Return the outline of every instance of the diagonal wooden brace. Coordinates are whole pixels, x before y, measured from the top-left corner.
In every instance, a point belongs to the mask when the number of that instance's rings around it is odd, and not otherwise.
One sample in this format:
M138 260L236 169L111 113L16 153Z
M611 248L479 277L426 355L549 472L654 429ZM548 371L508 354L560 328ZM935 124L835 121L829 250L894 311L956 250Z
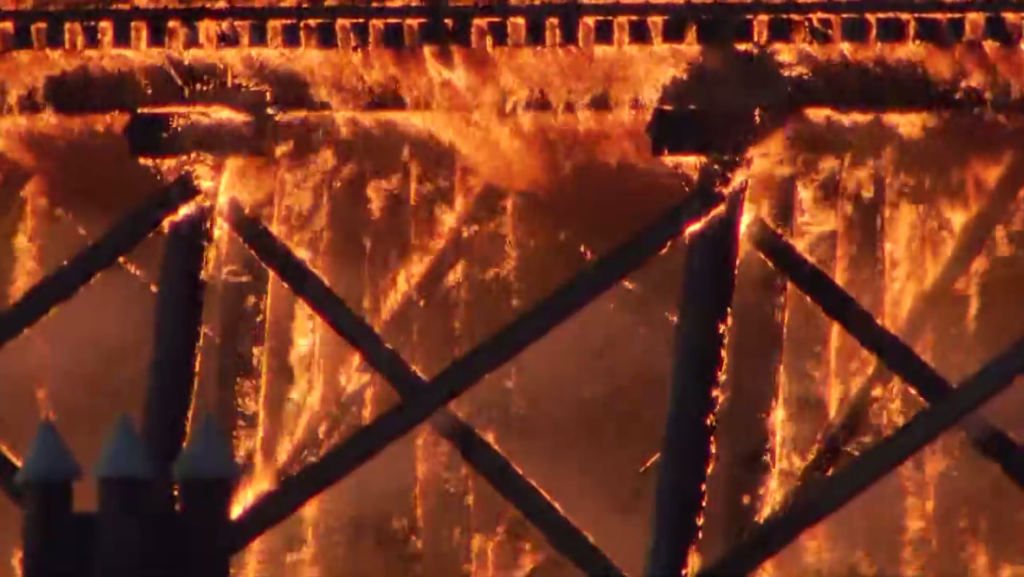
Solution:
M185 175L178 178L163 191L153 195L123 217L102 236L32 287L10 307L0 313L0 347L6 345L48 314L57 306L70 298L103 271L116 263L118 259L132 250L144 240L170 216L199 195L199 190L193 183L190 176Z
M889 331L828 275L805 257L777 231L761 218L752 221L748 230L749 240L766 259L798 288L821 308L826 315L841 326L866 349L875 355L894 374L904 381L929 404L939 403L953 393L953 386L898 337ZM971 417L960 424L977 450L988 459L996 463L1018 487L1024 488L1024 450L1012 437L981 417Z
M368 362L395 386L409 389L407 400L354 433L345 443L328 451L321 459L282 481L277 489L263 496L234 523L230 546L235 553L299 509L302 505L386 448L390 444L425 421L482 378L520 353L661 251L690 224L708 214L723 198L711 189L698 189L694 194L671 209L649 227L598 260L542 302L481 345L457 360L428 384L328 287L323 281L270 234L263 225L248 218L239 203L228 204L226 218L245 243L326 322L364 355ZM445 411L431 423L441 435L453 442L459 453L532 522L558 550L588 574L621 575L621 571L494 447L452 413Z
M741 542L720 558L699 572L697 577L721 577L752 574L759 566L797 539L802 533L838 510L939 437L943 433L1010 386L1024 370L1024 339L1020 339L979 371L961 383L940 402L924 408L893 434L879 442L848 466L814 483L787 507L770 516Z

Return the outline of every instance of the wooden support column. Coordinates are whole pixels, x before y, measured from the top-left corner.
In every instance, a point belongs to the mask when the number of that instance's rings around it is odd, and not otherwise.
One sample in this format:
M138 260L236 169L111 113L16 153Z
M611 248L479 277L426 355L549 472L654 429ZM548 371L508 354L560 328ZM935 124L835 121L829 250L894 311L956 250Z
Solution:
M725 212L714 217L688 236L677 328L671 397L661 454L655 503L653 538L645 574L654 577L679 574L687 570L689 551L698 540L708 471L712 458L713 422L720 375L724 361L725 334L735 282L739 229L744 194L736 193L727 203Z
M417 537L422 550L421 574L425 576L435 575L466 576L471 568L471 542L475 538L470 521L470 507L473 500L463 460L445 440L428 427L417 431L415 441L417 509L420 533ZM474 254L463 249L460 255L464 274L458 287L441 282L434 286L415 286L416 293L408 295L415 304L412 360L417 368L429 375L438 373L461 351L463 331L478 320L460 313L461 299L469 289L467 277L477 263ZM429 197L418 189L424 182L413 182L412 224L414 250L416 254L429 254L437 250L430 247L434 231L433 214L442 202L449 211L456 201L455 195L470 195L474 192L465 189L465 176L455 167L455 158L450 158L446 176L453 177L454 185L443 189L435 187ZM489 226L491 213L485 211L474 224L484 227ZM463 405L463 414L469 409Z
M17 480L25 495L25 510L22 523L23 548L22 567L22 577L70 577L80 573L82 561L77 554L76 544L85 536L75 534L73 516L73 483L81 477L81 469L52 422L44 420L38 428L24 464L17 476Z
M716 438L716 462L709 485L709 510L706 534L701 545L701 555L714 558L726 547L735 543L754 524L761 507L760 490L769 471L770 433L770 413L776 397L783 346L787 281L753 250L747 250L740 259L736 274L736 287L729 330L727 358L734 360L726 366L725 399L718 412ZM787 178L778 182L767 200L766 219L788 234L792 227L796 179Z
M877 319L885 319L886 274L885 263L885 225L886 190L884 174L880 166L863 181L849 179L841 185L837 214L838 233L836 281L869 312ZM902 552L904 491L897 478L883 480L877 490L860 502L859 507L839 513L829 525L834 539L828 546L836 551L834 558L844 564L834 570L859 572L866 568L856 566L858 553L873 566L884 572L898 571ZM841 326L832 325L832 354L829 396L837 407L855 392L855 388L877 359ZM876 420L877 415L866 415L859 434L875 438L884 437L885 431ZM890 510L891 515L872 514Z
M777 486L773 490L783 493L792 490L797 481L798 466L813 448L817 437L828 423L827 394L831 357L832 322L811 299L797 287L790 285L787 292L786 328L782 364L783 379L778 401L785 416L784 429L775 432L785 437L776 445L780 452L776 457ZM839 192L840 172L835 170L826 174L816 186L803 190L798 194L794 218L793 237L803 239L806 257L827 275L834 276L836 266L837 236L834 230L802 230L800 223L809 221L813 214L826 211L834 213ZM820 569L823 561L820 557L824 552L795 547L780 555L779 570L785 573Z
M204 291L205 285L202 275L210 232L210 209L199 206L195 211L182 217L171 225L165 247L157 296L154 351L150 372L150 381L145 400L142 433L154 462L158 479L166 483L168 503L172 500L170 489L171 468L185 442L194 390L196 358L201 330Z
M221 247L219 268L221 272L216 289L216 317L214 321L217 338L208 340L208 348L204 345L204 364L209 357L216 368L210 376L213 392L213 412L229 439L255 438L259 417L258 413L244 410L239 403L239 397L251 399L258 398L258 388L262 373L261 360L255 353L265 345L264 319L270 277L264 266L233 236L226 234ZM253 447L254 443L239 443L239 449ZM255 457L251 451L246 451L246 461L250 461Z
M369 233L369 205L366 193L366 176L363 172L339 170L327 209L326 253L321 270L334 291L363 318L369 318L369 311L363 306L372 290L368 283L366 238ZM331 544L317 548L317 560L322 567L344 566L349 577L372 577L382 571L373 565L381 560L365 553L370 539L361 520L381 499L366 499L376 478L373 474L353 477L350 482L340 484L321 498L321 542ZM308 433L296 447L296 451L282 467L284 473L292 473L305 463L318 457L335 435L347 434L351 428L359 425L367 398L362 394L351 394L350 384L356 375L351 374L353 351L342 339L332 333L321 336L321 359L326 377L322 407L326 411L317 416L311 433L323 433L324 439Z

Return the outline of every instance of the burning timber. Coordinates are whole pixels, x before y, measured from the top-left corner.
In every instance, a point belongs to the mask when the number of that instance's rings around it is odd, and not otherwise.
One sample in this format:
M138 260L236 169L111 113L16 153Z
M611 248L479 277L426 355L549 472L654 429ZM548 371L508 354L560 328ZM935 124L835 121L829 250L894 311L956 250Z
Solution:
M1020 401L1010 396L974 411L1019 373L1019 345L975 370L1020 336L1012 290L1024 270L1020 200L1021 8L1016 3L811 3L618 4L107 8L0 10L0 201L14 217L1 223L0 284L12 306L0 316L0 380L5 383L0 483L26 515L25 569L40 567L40 498L53 496L52 514L100 557L82 562L110 573L147 558L166 565L179 553L196 575L240 574L471 575L611 574L677 572L791 574L1001 574L1020 564L1019 547L1004 536L1019 534ZM118 362L103 367L102 382L145 382L141 440L123 425L113 444L150 457L153 466L102 470L97 515L69 510L69 466L56 490L14 481L29 417L55 418L76 456L95 452L77 411L86 396L128 406L124 393L86 395L97 383L75 377L81 340ZM124 316L139 304L104 283L126 275L155 294L152 352L107 344L117 330L136 347L130 322L85 321L101 294ZM99 236L135 185L85 186L101 167L129 167L164 185L187 168L181 180ZM115 551L113 533L133 522L109 505L133 500L160 522L139 532L154 549ZM30 379L20 365L36 356L54 360L57 371ZM210 407L230 440L188 424ZM661 443L666 457L644 477L632 472ZM162 491L162 511L138 499L147 483ZM696 176L717 165L729 174L712 185ZM677 318L678 266L688 272ZM677 400L688 395L702 407L696 416ZM837 512L872 483L874 491ZM660 253L659 266L636 269Z

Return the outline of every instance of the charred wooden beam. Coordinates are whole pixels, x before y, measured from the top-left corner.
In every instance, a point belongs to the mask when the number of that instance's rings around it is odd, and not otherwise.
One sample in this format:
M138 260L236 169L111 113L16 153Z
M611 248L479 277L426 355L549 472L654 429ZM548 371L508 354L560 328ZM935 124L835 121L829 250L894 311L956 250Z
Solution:
M122 132L132 156L154 158L167 158L195 153L242 155L259 155L267 152L265 141L260 138L260 130L267 119L238 113L235 118L211 118L197 110L198 113L134 111Z
M1024 186L1024 155L1015 153L986 202L961 228L950 254L939 273L911 306L900 334L905 342L915 342L927 330L932 316L929 311L950 291L958 279L966 273L974 261L980 254L995 228L1007 215L1011 206ZM838 419L820 438L816 448L801 474L802 482L831 470L848 444L868 420L868 412L874 400L873 389L891 379L890 369L884 362L878 361L868 376L858 386ZM1024 487L1024 471L1007 458L999 463L1015 483ZM997 442L995 447L988 447L985 451L1005 451L1006 443Z
M769 470L766 457L770 450L769 414L777 395L785 326L786 283L784 278L753 251L746 251L739 261L728 342L728 359L740 359L727 365L724 385L725 398L715 418L718 424L715 441L717 462L710 484L708 509L714 512L714 521L708 516L706 542L702 542L701 554L714 558L723 548L735 543L755 522L761 505L758 493ZM793 218L795 179L787 178L779 184L771 199L771 219L776 226L789 230Z
M144 402L142 433L154 462L157 478L169 484L171 478L171 468L186 440L190 410L193 403L196 360L201 331L205 284L202 275L211 234L211 208L202 206L171 224L165 246L157 295L153 358L150 367L150 379Z
M820 307L825 314L841 326L866 349L877 356L886 369L903 380L930 404L940 403L953 394L953 387L903 341L883 327L874 316L844 290L826 273L809 261L779 233L763 220L755 220L750 224L749 239L774 267L782 272ZM1024 449L1010 436L982 418L975 416L964 421L961 425L978 451L998 465L1019 486L1024 486Z
M416 396L389 411L326 454L321 460L280 483L279 489L264 496L236 522L232 541L235 552L301 507L305 503L421 423L497 367L502 365L654 256L689 225L708 213L722 200L719 194L705 187L674 207L650 226L594 263L534 308L481 345L451 364L427 385L376 333L329 290L326 284L279 244L261 224L250 221L238 203L229 205L228 219L251 248L262 246L263 258L322 318L374 362L374 368L389 380L407 383ZM461 420L442 417L437 425L441 434L452 439L462 456L544 533L553 546L591 574L618 574L622 573L563 514L495 448Z
M237 239L227 236L221 255L221 276L215 288L216 332L218 339L209 339L209 351L203 353L203 362L212 357L215 363L215 369L211 378L213 389L213 411L219 424L229 438L234 439L241 424L243 429L256 428L256 417L240 410L238 388L243 381L253 387L260 374L259 360L254 352L264 345L263 319L268 293L269 279L265 268Z
M676 336L671 395L661 454L655 503L653 536L646 575L678 575L686 571L689 552L699 535L708 470L711 460L719 373L724 365L725 329L728 322L736 276L740 221L745 193L736 193L727 202L725 212L717 215L688 236Z
M118 258L132 250L161 225L163 221L199 195L200 191L193 183L189 176L183 176L172 183L163 191L147 199L138 207L125 216L106 233L27 291L21 298L5 311L0 312L0 347L17 337L47 315L55 307L70 298L103 271L116 263Z
M769 517L732 550L702 569L697 577L714 577L751 574L762 564L795 540L805 531L842 507L984 404L1009 387L1024 370L1024 339L1018 341L969 378L961 383L940 403L926 407L893 434L881 441L848 466L828 477L816 482L787 508Z
M22 493L19 487L15 481L15 477L20 469L19 465L4 447L0 446L0 490L13 502L18 505L22 505Z

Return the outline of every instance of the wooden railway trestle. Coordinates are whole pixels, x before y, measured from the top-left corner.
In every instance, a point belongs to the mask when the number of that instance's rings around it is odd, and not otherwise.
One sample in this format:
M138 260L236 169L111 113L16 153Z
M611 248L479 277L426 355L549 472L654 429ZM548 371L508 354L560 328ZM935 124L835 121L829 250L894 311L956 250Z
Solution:
M202 288L199 278L202 251L212 218L222 218L247 247L399 393L402 401L253 503L238 519L228 522L223 491L203 494L224 514L209 547L193 543L188 574L227 574L226 560L414 428L426 422L456 447L462 457L538 528L555 549L588 575L622 575L612 561L492 445L445 406L659 253L688 229L686 268L703 274L685 274L678 325L672 399L660 472L649 574L678 574L686 568L686 553L698 535L711 432L707 417L722 360L721 326L731 305L744 193L741 187L727 195L720 192L730 171L706 170L687 197L625 243L601 257L543 301L427 382L404 360L309 267L237 201L210 207L186 175L138 207L91 245L33 287L0 316L0 347L19 336L173 217L160 287L155 367L147 399L147 409L143 432L155 465L152 475L170 491L171 468L183 445L191 391L191 373L197 340ZM981 454L997 463L1018 485L1024 485L1024 451L1007 434L970 413L1010 385L1024 369L1024 339L1017 342L955 388L764 220L755 217L746 229L747 238L760 254L878 359L882 370L898 376L930 404L900 428L832 476L808 474L784 506L764 520L723 556L703 565L698 575L746 575L959 422ZM53 478L35 478L27 472L15 483L19 467L7 456L0 460L0 487L26 510L26 527L51 512L42 504L53 487ZM971 260L979 238L986 239L1000 213L1024 185L1024 176L1011 165L999 186L998 204L968 223L970 242L954 258ZM845 417L827 430L814 465L829 471L850 434ZM102 502L98 520L78 523L103 543ZM219 477L200 476L200 483L230 481L222 463ZM115 567L104 575L134 575L131 568ZM66 466L61 482L70 485L74 471ZM167 419L167 401L175 408L177 419ZM104 553L100 546L97 555L126 555L123 549ZM44 426L37 447L45 445Z

